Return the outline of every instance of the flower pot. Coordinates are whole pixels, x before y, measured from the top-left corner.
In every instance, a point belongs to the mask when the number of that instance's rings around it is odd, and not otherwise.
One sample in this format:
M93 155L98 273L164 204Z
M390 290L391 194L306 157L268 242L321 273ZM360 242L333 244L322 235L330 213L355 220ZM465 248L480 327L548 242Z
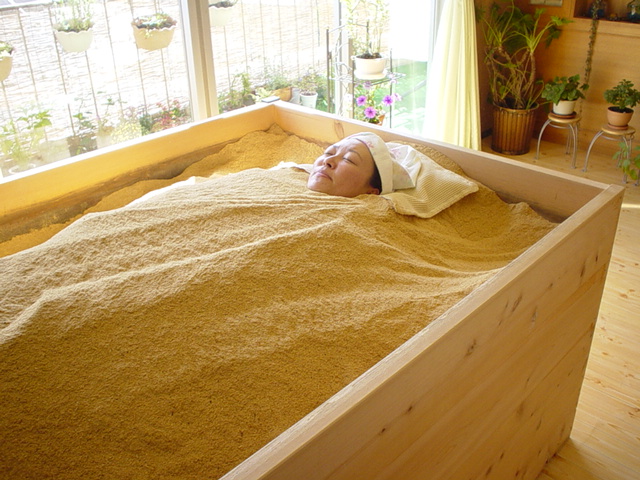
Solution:
M67 143L69 150L70 156L74 156L96 150L97 144L95 135L89 134L83 134L67 137Z
M607 119L610 126L614 128L622 129L626 129L633 115L634 111L631 109L627 109L621 113L619 110L614 110L615 107L608 107L607 114Z
M211 26L219 27L223 27L227 25L230 21L233 15L234 7L218 7L214 5L209 5L209 14L210 22Z
M386 116L386 112L385 112L378 114L378 116L374 119L370 119L372 120L368 123L371 123L382 126L384 123L384 121Z
M317 104L318 94L316 93L301 93L300 96L300 101L301 105L306 107L313 108L315 109Z
M492 142L491 147L494 151L508 155L520 155L529 152L538 107L526 110L517 110L494 106L493 109L493 125Z
M5 56L0 56L0 81L4 81L9 75L12 69L13 59L11 55Z
M167 47L171 43L175 30L175 25L169 28L155 29L138 28L132 23L133 32L135 41L138 48L151 51Z
M576 101L561 100L557 104L553 104L552 110L554 114L562 116L568 116L574 113Z
M8 171L10 175L14 175L25 172L32 169L36 167L36 164L30 162L26 164L19 164L9 167Z
M301 98L300 100L301 91L299 87L292 87L292 96L289 102L290 103L297 104L297 105L301 104Z
M278 89L273 92L273 95L277 96L283 101L288 102L292 97L292 87L283 87L285 88Z
M387 58L377 58L369 59L357 57L354 57L355 65L355 71L354 73L357 78L365 80L373 80L383 78L386 74L386 68Z
M91 44L93 39L93 31L91 29L78 32L55 31L55 36L65 51L74 53L83 52L87 50Z

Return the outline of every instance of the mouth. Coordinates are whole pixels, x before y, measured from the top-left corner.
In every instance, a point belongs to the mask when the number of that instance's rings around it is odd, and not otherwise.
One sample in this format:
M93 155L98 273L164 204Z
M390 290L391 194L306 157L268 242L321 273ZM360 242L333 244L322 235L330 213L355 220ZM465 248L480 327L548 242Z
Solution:
M319 171L315 171L314 174L317 177L322 177L332 180L332 178L323 170L317 170Z

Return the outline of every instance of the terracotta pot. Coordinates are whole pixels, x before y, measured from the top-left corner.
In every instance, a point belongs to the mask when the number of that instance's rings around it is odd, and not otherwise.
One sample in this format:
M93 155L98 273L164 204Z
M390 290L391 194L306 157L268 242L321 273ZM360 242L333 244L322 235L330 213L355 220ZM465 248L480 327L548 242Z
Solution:
M492 143L491 147L494 151L508 155L519 155L527 153L530 147L538 106L528 110L517 110L494 106L493 109L493 124Z
M133 22L132 25L134 37L137 46L142 49L151 51L167 47L171 43L175 30L175 26L169 28L153 29L137 28Z
M5 80L9 75L12 69L13 57L10 55L6 56L0 56L0 82Z
M274 95L277 96L283 101L287 102L291 100L292 96L292 87L284 87L273 92Z
M623 129L627 127L632 117L634 112L631 108L624 112L614 110L612 109L616 107L609 107L607 111L607 117L609 125L615 128Z
M65 51L74 53L83 52L87 50L91 44L93 39L93 31L91 29L78 32L55 31L55 36Z

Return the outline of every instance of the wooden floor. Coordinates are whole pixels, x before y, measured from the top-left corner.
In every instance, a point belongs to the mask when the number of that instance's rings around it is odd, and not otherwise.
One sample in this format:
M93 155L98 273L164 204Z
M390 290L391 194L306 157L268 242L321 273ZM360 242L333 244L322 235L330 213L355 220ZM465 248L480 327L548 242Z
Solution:
M547 465L537 480L640 480L640 187L628 182L601 308L571 438ZM535 159L536 141L533 140L531 153L510 158L603 182L625 185L612 157L616 149L615 143L590 155L588 172L581 171L586 149L579 149L577 157L578 169L572 169L570 156L565 154L565 146L542 142L539 160ZM483 143L483 149L491 153L489 137Z

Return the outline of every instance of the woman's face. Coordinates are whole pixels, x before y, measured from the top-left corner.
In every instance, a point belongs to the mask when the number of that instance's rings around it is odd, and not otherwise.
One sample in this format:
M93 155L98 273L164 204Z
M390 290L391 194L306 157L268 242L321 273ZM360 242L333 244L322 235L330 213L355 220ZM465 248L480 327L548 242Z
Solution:
M374 173L375 165L369 149L361 142L353 138L347 138L327 148L323 154L315 160L307 185L309 189L327 194L346 197L354 197L361 194L379 194L379 190L370 185L370 181Z

